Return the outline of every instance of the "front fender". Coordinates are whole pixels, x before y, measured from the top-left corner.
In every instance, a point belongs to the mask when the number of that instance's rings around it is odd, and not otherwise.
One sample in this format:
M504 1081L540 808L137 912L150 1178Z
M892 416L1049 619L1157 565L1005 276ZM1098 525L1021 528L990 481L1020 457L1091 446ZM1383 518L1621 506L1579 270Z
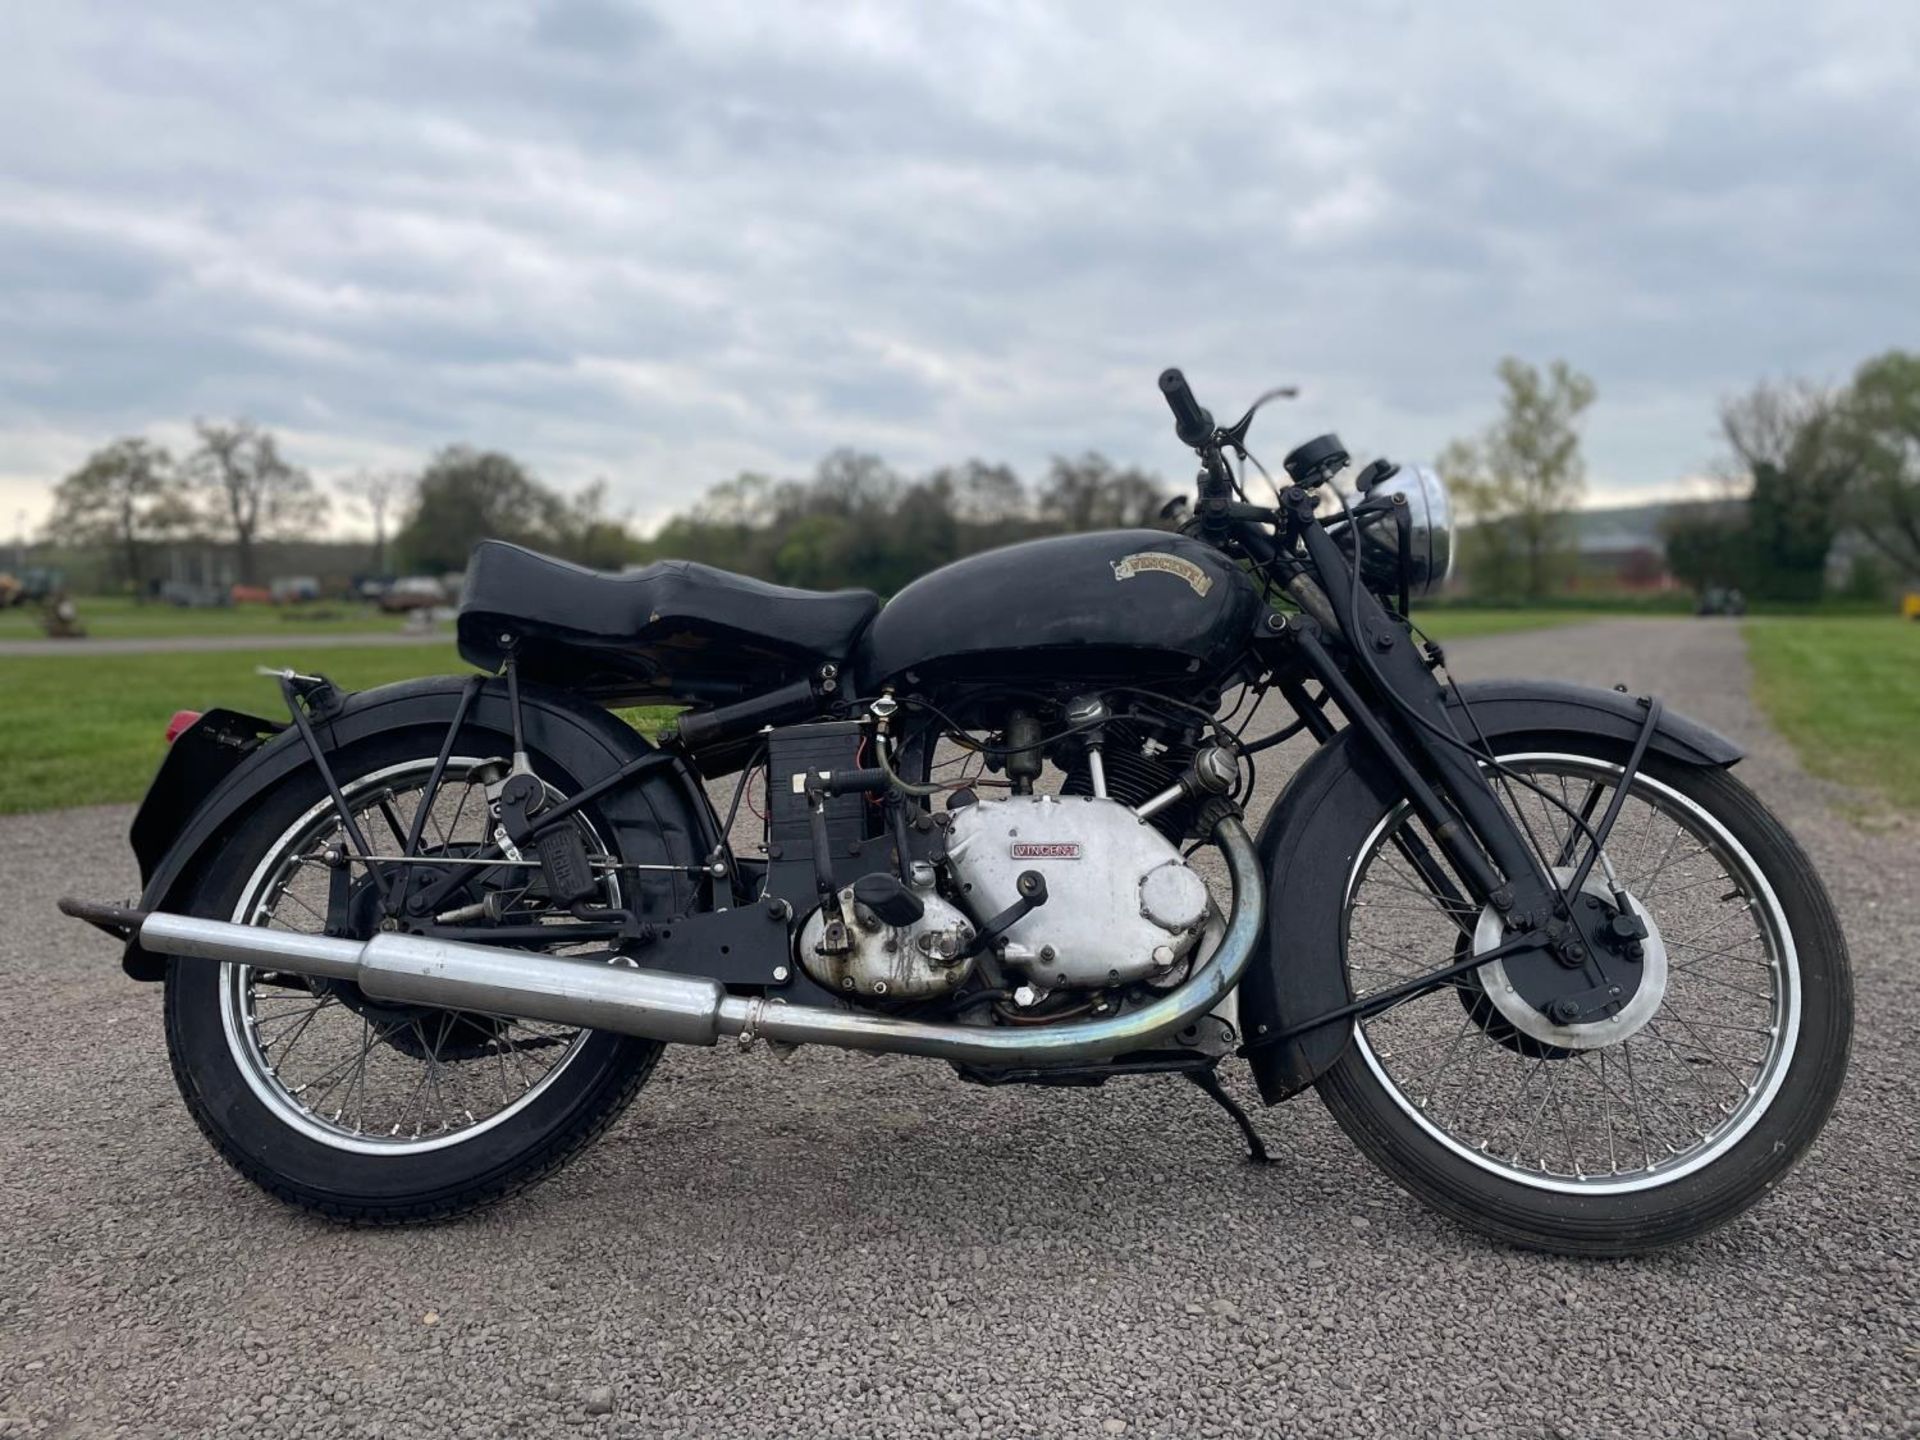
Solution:
M1343 956L1344 896L1356 859L1382 817L1402 798L1393 775L1361 737L1344 729L1305 762L1267 815L1256 841L1268 882L1267 927L1240 988L1240 1008L1250 1061L1263 1099L1273 1104L1311 1085L1341 1054L1353 1034L1351 1022L1334 1022L1282 1043L1262 1040L1350 1002ZM1628 746L1636 739L1647 713L1635 697L1620 692L1553 682L1494 680L1458 686L1488 741L1561 735L1608 739ZM1722 767L1735 763L1744 753L1726 737L1671 711L1664 711L1648 749L1679 764ZM1455 726L1464 737L1475 731L1461 718ZM1449 702L1459 713L1462 698L1453 692Z
M243 754L198 800L179 784L162 784L173 765L166 763L135 819L132 835L144 884L139 909L168 910L198 858L217 844L259 798L314 762L296 730L286 729ZM520 690L527 747L583 787L651 749L641 736L608 712L556 690L526 683ZM703 789L681 761L594 802L618 832L642 832L634 851L663 846L677 863L703 860L718 841L718 826ZM315 724L316 735L331 753L386 731L419 729L425 756L435 754L455 714L467 677L444 676L403 682L349 695ZM513 733L504 681L489 678L474 701L463 727L506 738ZM122 967L136 980L158 980L164 975L165 959L142 949L135 940L126 947ZM237 732L266 725L249 717L235 717ZM205 719L179 737L182 744L206 723Z

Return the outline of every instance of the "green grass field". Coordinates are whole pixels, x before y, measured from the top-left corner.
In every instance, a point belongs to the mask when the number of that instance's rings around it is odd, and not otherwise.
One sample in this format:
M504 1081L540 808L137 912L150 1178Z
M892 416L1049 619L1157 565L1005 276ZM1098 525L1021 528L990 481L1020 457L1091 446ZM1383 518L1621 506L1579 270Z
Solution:
M0 658L0 813L138 800L165 750L164 727L175 710L227 706L278 719L285 714L276 681L253 674L254 666L289 664L286 651L266 650L105 656L93 660L69 658ZM322 673L349 688L363 688L422 675L466 670L450 646L331 648L293 657L292 664Z
M221 608L191 609L159 604L138 605L124 597L80 597L75 600L81 622L93 638L146 638L188 636L260 635L266 637L312 633L373 633L399 630L403 622L400 616L384 614L372 605L344 602L318 602L297 606L246 605ZM0 640L43 639L37 606L19 606L0 611Z
M1803 618L1763 617L1745 622L1745 633L1754 674L1755 698L1812 773L1854 785L1901 808L1920 811L1920 624L1893 618Z
M0 814L74 806L138 801L165 751L164 728L176 710L227 707L274 719L285 719L285 707L276 680L254 674L255 667L293 664L306 672L324 674L345 689L360 689L428 675L471 673L451 646L330 648L292 655L274 650L103 656L95 660L0 657ZM643 708L618 712L628 723L650 733L674 713L672 709Z

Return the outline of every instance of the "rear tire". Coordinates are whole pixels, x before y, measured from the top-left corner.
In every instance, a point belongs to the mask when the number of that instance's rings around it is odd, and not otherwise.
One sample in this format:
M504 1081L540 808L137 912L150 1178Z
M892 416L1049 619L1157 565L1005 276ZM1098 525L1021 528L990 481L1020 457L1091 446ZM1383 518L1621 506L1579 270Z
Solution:
M1772 912L1790 940L1795 1008L1784 1072L1753 1089L1766 1103L1751 1119L1729 1118L1726 1143L1688 1170L1683 1153L1649 1155L1645 1169L1613 1177L1580 1176L1577 1157L1565 1174L1522 1175L1499 1154L1475 1153L1470 1135L1447 1135L1438 1115L1455 1113L1436 1076L1421 1094L1400 1093L1358 1024L1353 1042L1318 1082L1319 1094L1340 1125L1364 1152L1416 1198L1479 1232L1521 1247L1581 1256L1624 1256L1678 1244L1727 1223L1763 1198L1805 1153L1826 1122L1842 1087L1850 1040L1853 996L1845 942L1828 896L1814 868L1788 832L1747 788L1725 771L1680 765L1649 755L1642 774L1697 807L1734 841L1763 880L1752 908ZM1564 736L1501 739L1502 754L1551 751L1619 767L1625 753L1606 741ZM1613 1116L1625 1114L1618 1070L1611 1084L1602 1068L1600 1105L1608 1117L1607 1145L1614 1145ZM1345 903L1352 903L1366 862L1365 842L1346 852L1357 858ZM1681 1039L1682 1050L1712 1049L1719 1032L1694 1029L1699 1045ZM1586 1061L1524 1051L1541 1068ZM1704 906L1714 892L1703 888L1676 909ZM1466 1032L1471 1005L1455 1005L1451 1016ZM1546 1112L1551 1079L1542 1088L1540 1107Z
M650 1076L663 1048L660 1043L599 1032L579 1032L551 1071L488 1123L416 1140L380 1126L361 1135L357 1120L302 1115L259 1049L260 1027L234 1023L235 985L253 975L244 968L180 957L169 962L165 983L165 1026L173 1073L195 1122L233 1168L278 1199L328 1218L352 1223L391 1224L446 1219L500 1201L551 1175L610 1125ZM250 923L275 852L308 830L329 802L318 775L306 768L269 793L197 868L178 907L191 915ZM372 737L337 753L332 760L343 789L393 783L387 777L430 765L439 735L405 732ZM415 1033L484 1044L489 1034L434 1010ZM493 744L473 752L483 757L506 752L511 740L463 732L461 746ZM536 756L535 769L558 792L579 787ZM313 998L293 988L294 1004Z

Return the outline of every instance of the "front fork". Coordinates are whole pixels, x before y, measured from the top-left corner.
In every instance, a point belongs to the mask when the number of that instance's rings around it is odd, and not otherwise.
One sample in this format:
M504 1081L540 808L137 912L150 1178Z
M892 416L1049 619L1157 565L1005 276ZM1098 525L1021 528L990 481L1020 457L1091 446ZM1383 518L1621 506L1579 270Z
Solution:
M1474 911L1490 907L1505 918L1507 934L1532 933L1570 969L1584 972L1592 988L1603 991L1609 982L1601 957L1624 938L1607 930L1613 916L1573 902L1596 861L1659 718L1658 701L1651 701L1642 731L1606 813L1590 826L1591 815L1575 815L1568 849L1576 848L1582 828L1590 844L1568 887L1551 866L1565 865L1570 856L1543 857L1519 818L1502 803L1482 759L1454 729L1445 691L1407 627L1363 587L1355 595L1349 559L1313 515L1312 499L1296 486L1282 496L1291 527L1304 546L1313 571L1328 584L1310 610L1333 620L1355 659L1350 674L1328 650L1326 628L1310 614L1272 618L1273 638L1312 677L1394 773L1406 798L1468 892L1465 896L1415 832L1404 826L1395 841L1402 854L1472 941ZM1374 701L1355 682L1355 673L1371 690L1388 692ZM1617 896L1616 913L1626 909L1625 896Z

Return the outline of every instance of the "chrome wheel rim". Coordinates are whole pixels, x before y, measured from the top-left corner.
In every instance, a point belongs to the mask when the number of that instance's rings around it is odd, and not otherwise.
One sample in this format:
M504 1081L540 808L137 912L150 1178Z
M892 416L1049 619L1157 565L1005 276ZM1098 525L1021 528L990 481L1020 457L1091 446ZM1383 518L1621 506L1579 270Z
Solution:
M1471 995L1483 972L1354 1026L1359 1056L1394 1103L1433 1140L1476 1167L1528 1188L1585 1194L1625 1193L1675 1183L1724 1155L1769 1109L1791 1064L1800 1021L1800 976L1792 935L1772 884L1726 826L1681 792L1643 773L1635 777L1606 855L1631 898L1645 907L1662 934L1669 965L1660 1007L1624 1042L1577 1052L1555 1052L1502 1032ZM1409 816L1404 804L1384 818L1360 848L1346 888L1343 941L1355 998L1449 962L1479 919L1477 908L1456 916L1425 887L1391 842ZM1532 751L1500 758L1575 809L1611 798L1622 767L1588 757ZM1545 846L1557 851L1574 827L1564 812L1515 785L1505 796Z
M348 1152L389 1156L429 1152L469 1142L526 1110L575 1062L592 1032L546 1022L379 1005L311 980L229 962L220 966L219 987L223 1033L248 1087L280 1120L314 1141ZM274 841L244 887L230 918L236 923L313 933L324 927L329 870L321 856L340 841L337 811L327 799L308 810ZM398 854L432 761L414 760L376 771L343 788L350 806L376 854ZM480 768L504 763L492 757L453 756L423 829L422 854L453 853L485 842L489 821ZM605 900L618 908L618 881L610 871L603 882ZM605 854L599 838L581 816L590 854Z

